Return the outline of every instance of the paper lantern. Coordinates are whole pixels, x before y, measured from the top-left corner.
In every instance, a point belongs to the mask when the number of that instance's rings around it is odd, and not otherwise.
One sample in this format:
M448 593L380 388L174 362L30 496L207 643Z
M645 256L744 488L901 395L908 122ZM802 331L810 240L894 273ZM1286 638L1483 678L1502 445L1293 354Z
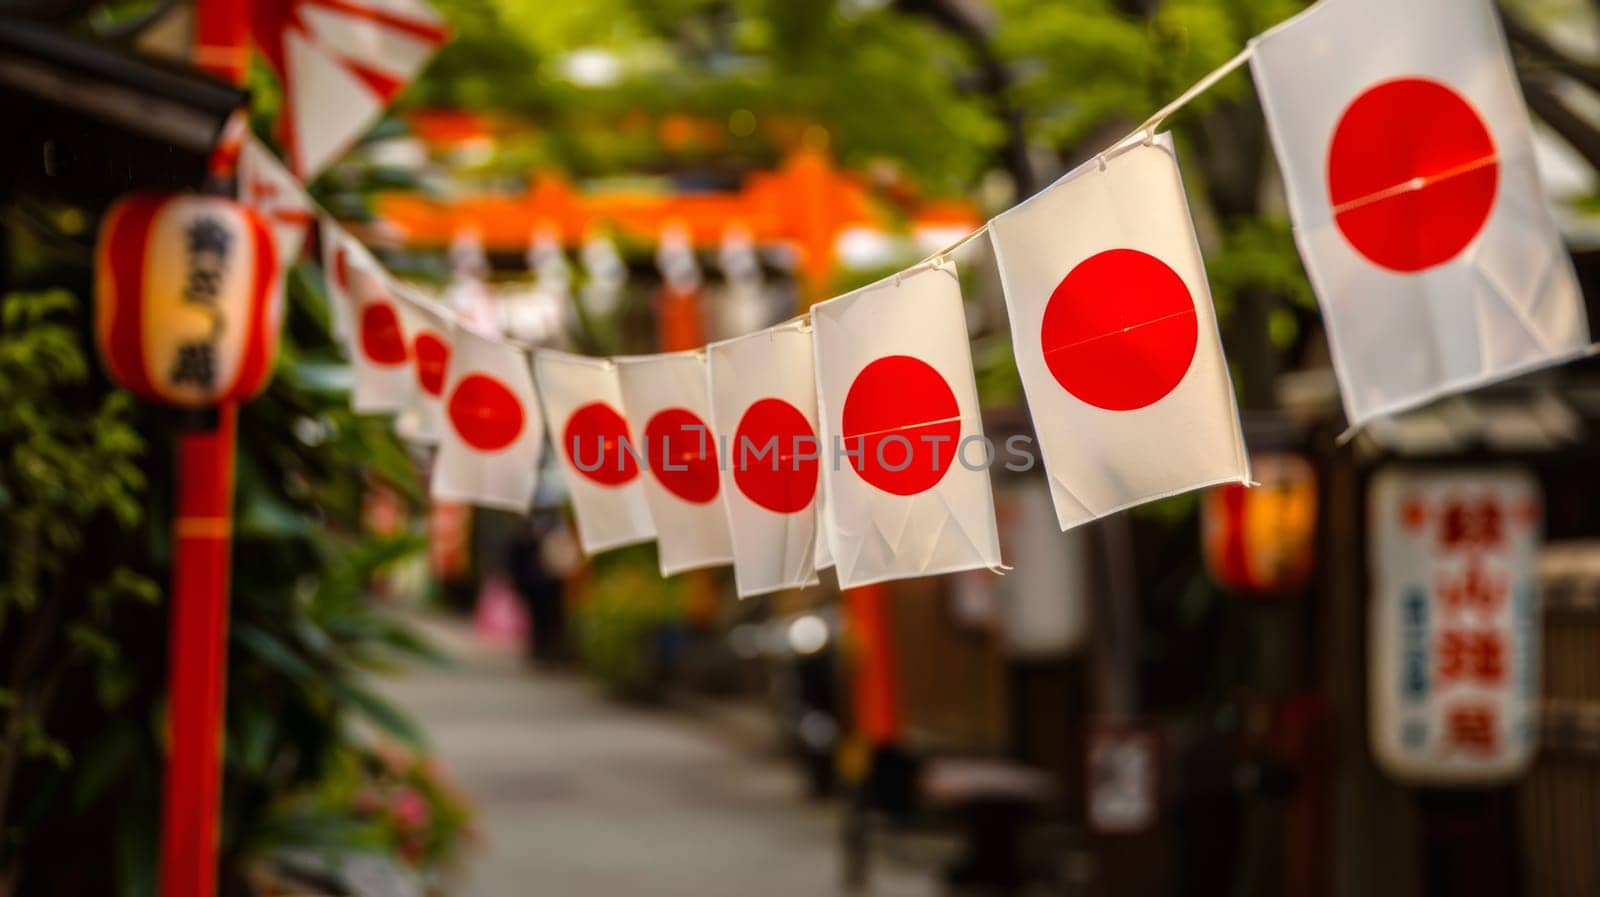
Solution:
M1468 786L1508 782L1526 769L1535 750L1539 667L1537 561L1542 511L1537 482L1519 470L1420 472L1385 471L1375 477L1369 499L1370 558L1374 590L1369 610L1371 743L1379 766L1398 780L1419 784Z
M103 362L113 378L142 399L189 407L205 407L231 400L247 400L259 392L269 379L276 349L281 312L280 275L271 228L256 210L226 198L191 194L139 194L123 198L110 209L102 223L97 251L96 336Z
M1234 592L1252 596L1280 596L1298 591L1309 580L1315 556L1314 541L1317 510L1317 488L1314 469L1303 457L1286 454L1259 454L1252 457L1251 466L1260 485L1250 488L1234 483L1210 490L1203 499L1202 516L1203 555L1208 572L1217 583Z

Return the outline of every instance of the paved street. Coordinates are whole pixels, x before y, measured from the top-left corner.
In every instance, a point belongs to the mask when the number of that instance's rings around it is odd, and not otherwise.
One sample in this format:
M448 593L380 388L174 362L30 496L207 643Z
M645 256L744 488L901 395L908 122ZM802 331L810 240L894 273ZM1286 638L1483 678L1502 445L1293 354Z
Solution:
M486 842L472 859L466 897L788 897L816 897L839 892L838 810L803 800L798 774L791 767L713 724L680 712L626 707L605 699L594 684L578 676L532 672L521 667L512 653L479 647L464 631L429 624L429 634L462 662L453 670L420 670L384 688L422 721L452 773L477 801ZM928 879L879 865L872 893L892 897L932 894Z

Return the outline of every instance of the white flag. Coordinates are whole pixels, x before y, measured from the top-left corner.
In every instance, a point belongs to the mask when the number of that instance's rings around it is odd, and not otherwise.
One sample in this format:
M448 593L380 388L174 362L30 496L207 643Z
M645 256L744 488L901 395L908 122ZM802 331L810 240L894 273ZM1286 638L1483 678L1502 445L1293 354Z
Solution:
M1550 215L1535 168L1529 123L1494 8L1488 0L1326 0L1257 39L1251 63L1287 187L1299 245L1323 309L1348 418L1354 425L1449 394L1576 357L1589 343L1587 322L1572 265Z
M300 184L259 139L252 135L246 137L241 147L238 168L238 191L240 199L265 216L272 230L280 267L286 270L294 264L303 250L308 230L314 218L311 202Z
M705 357L696 351L617 359L622 399L630 430L639 438L639 448L651 475L645 478L645 495L657 536L661 574L666 576L697 568L731 563L732 553L726 516L721 504L717 438L709 425L710 416Z
M620 546L649 541L656 536L645 497L638 458L625 449L640 445L625 417L616 365L609 360L540 349L534 356L536 379L549 431L575 511L580 542L584 552L589 555Z
M520 350L457 326L453 333L445 402L445 426L434 468L430 494L436 499L451 500L521 512L529 511L534 498L543 437L542 424L527 358Z
M353 370L352 407L359 413L392 413L401 411L410 403L417 388L408 337L400 316L398 289L392 278L358 241L340 231L335 252L335 269L332 277L347 311L348 349Z
M398 304L403 328L408 336L414 386L411 401L395 420L396 431L404 439L423 444L437 444L445 428L443 400L451 351L452 321L448 311L419 295L412 294Z
M894 579L1001 566L993 499L987 465L993 455L984 439L958 278L953 264L946 262L907 271L896 278L814 306L812 312L828 523L826 529L841 588Z
M364 264L376 266L376 262L359 242L345 232L333 218L321 215L317 220L321 241L321 260L324 278L324 287L329 308L330 329L337 341L349 348L355 302L352 280L352 269Z
M1094 160L993 221L990 229L1011 321L1014 350L1061 529L1067 529L1144 502L1211 485L1248 480L1248 462L1204 268L1169 136L1163 135L1153 143L1122 150L1101 165Z
M448 38L448 28L434 10L420 0L259 0L251 9L252 38L279 77L283 90L282 132L295 172L308 183L362 134Z
M707 346L712 429L723 437L722 486L733 550L736 587L740 598L817 584L815 547L820 493L821 444L818 429L810 327L792 323Z

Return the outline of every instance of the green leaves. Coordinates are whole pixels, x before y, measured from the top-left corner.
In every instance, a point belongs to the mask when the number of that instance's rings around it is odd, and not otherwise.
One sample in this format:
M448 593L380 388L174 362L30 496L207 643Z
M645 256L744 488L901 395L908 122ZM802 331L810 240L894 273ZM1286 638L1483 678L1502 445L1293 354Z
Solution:
M145 444L133 426L133 406L125 394L114 392L95 398L87 388L89 365L74 324L78 301L69 293L58 291L8 294L0 302L0 396L5 396L7 414L0 416L0 535L5 536L5 571L0 583L0 627L10 607L32 608L47 577L59 574L82 544L85 527L105 514L127 529L140 521L145 480L140 464ZM92 403L86 415L77 410L85 399Z

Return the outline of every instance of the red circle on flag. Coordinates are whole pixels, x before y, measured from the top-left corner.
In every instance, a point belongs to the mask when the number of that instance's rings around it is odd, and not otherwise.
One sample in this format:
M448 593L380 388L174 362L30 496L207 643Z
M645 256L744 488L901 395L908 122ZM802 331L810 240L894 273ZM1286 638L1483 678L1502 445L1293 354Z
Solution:
M562 448L575 470L588 479L605 486L618 486L631 481L637 476L638 468L633 455L622 449L622 442L631 439L626 421L620 413L604 402L593 402L576 409L568 419L562 433Z
M908 355L885 356L870 363L858 374L848 390L842 412L842 451L851 452L850 464L865 481L883 491L902 496L916 495L935 486L950 468L958 448L961 432L960 407L948 383L930 364Z
M1334 133L1328 155L1328 189L1336 223L1347 241L1363 256L1375 264L1399 272L1418 272L1450 261L1480 234L1495 204L1500 173L1494 140L1483 119L1465 98L1444 84L1419 78L1405 78L1378 83L1357 97L1344 112Z
M647 422L645 432L648 453L646 463L662 486L679 498L690 503L702 504L712 501L718 494L719 476L714 438L709 429L699 417L686 409L672 408L658 412Z
M360 340L363 353L374 363L382 365L404 364L408 357L406 344L397 313L393 307L385 302L372 302L365 305L362 310L360 326Z
M437 397L442 395L450 353L450 346L437 334L431 331L423 330L415 338L413 348L415 355L417 374L420 387L429 395Z
M814 431L804 414L788 402L774 398L763 398L750 405L739 422L730 451L734 456L734 480L740 491L754 503L775 513L788 514L800 512L812 504L817 484L819 467L818 457L805 458L802 454L821 455Z
M457 384L448 401L448 414L456 432L470 447L483 452L498 451L512 444L521 434L524 424L524 411L516 395L500 381L487 375L474 373L466 376Z
M1078 400L1108 411L1128 411L1147 407L1166 397L1182 381L1192 363L1198 345L1198 325L1193 298L1181 277L1162 260L1137 250L1119 249L1102 252L1080 263L1060 282L1047 303L1041 328L1041 347L1046 365L1058 383Z

